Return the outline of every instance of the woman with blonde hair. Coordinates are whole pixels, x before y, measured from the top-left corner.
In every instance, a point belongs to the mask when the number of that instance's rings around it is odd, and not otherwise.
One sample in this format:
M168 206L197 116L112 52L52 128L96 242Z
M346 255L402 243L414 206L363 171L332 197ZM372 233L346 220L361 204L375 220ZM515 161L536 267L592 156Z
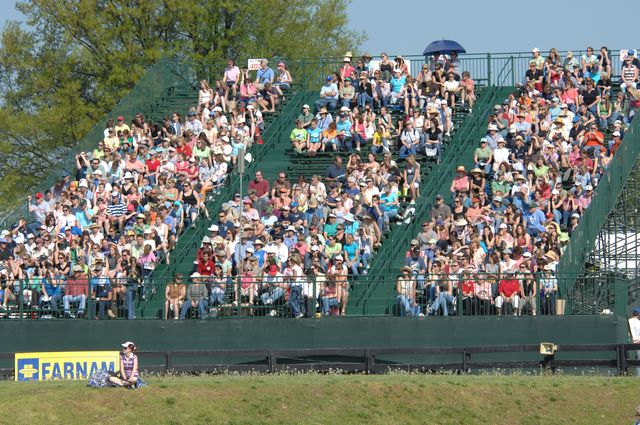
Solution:
M199 93L198 106L205 105L209 103L213 98L213 91L209 85L208 81L204 79L200 81L200 88Z

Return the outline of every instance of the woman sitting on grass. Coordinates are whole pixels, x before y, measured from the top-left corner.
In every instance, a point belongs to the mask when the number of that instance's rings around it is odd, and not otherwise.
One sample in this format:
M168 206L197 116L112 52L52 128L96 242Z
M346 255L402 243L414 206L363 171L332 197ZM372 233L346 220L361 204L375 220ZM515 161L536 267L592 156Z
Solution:
M128 341L122 344L123 349L119 356L120 360L120 368L118 373L114 376L109 376L109 381L114 385L131 389L136 388L139 381L138 361L138 357L135 353L136 347L133 342Z

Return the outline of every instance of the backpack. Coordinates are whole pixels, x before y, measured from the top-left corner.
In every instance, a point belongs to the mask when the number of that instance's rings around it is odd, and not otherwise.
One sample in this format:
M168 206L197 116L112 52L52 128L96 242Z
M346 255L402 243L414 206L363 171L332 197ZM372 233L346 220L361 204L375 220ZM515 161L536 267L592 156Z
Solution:
M110 375L108 371L103 369L97 371L90 375L87 385L88 387L97 388L103 388L111 386L109 379Z

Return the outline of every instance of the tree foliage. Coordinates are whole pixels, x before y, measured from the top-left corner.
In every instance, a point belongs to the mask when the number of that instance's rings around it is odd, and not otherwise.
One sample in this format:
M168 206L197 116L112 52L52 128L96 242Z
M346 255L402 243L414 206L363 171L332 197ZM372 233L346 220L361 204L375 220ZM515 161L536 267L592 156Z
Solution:
M242 0L26 0L17 5L26 18L26 23L9 22L0 36L0 152L0 209L13 204L24 192L54 170L59 159L108 111L129 91L150 66L162 57L179 56L186 59L209 61L238 56L271 57L275 56L294 57L335 56L357 48L364 36L348 30L346 8L349 0L290 0L286 2L271 0L252 1Z

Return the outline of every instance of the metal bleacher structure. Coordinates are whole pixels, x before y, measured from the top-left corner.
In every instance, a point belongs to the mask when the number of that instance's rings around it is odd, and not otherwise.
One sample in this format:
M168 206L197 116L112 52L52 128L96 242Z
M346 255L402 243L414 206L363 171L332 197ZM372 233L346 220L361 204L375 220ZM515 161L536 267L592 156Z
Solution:
M638 176L638 158L640 154L640 131L636 119L629 129L612 166L607 169L597 188L591 205L582 218L560 262L560 296L567 299L566 314L596 314L608 309L625 316L629 307L637 302L640 290L638 275L638 213L640 190L640 180ZM486 132L487 119L493 105L498 104L514 91L516 82L524 75L530 56L529 52L494 54L468 54L461 58L462 70L468 70L477 84L479 95L472 115L460 110L456 115L456 131L445 142L439 163L420 159L422 175L421 196L415 201L413 219L393 228L373 257L368 275L360 277L358 289L351 294L348 314L361 316L390 315L388 295L394 280L388 277L399 270L410 240L418 233L420 224L427 215L438 193L447 194L456 165L472 166L472 157L478 141ZM291 154L289 134L302 105L315 101L323 77L337 69L340 58L286 60L296 83L276 113L264 119L267 128L262 136L264 143L252 146L252 162L247 164L242 185L245 193L249 180L258 168L271 181L279 171L285 170L294 182L299 174L323 173L334 156L326 154L310 159ZM130 117L139 111L150 121L159 120L175 110L183 113L197 102L197 83L202 77L213 81L221 75L225 62L209 64L163 59L154 65L125 98L73 148L73 152L93 150L96 141L101 138L105 120L118 115ZM177 272L187 274L192 271L195 254L210 223L205 220L199 220L194 227L184 231L171 255L171 264L161 264L154 273L153 278L164 281ZM206 204L212 217L242 187L238 174L233 174L221 192ZM19 205L0 217L0 225L7 227L27 214L25 205ZM63 170L72 171L74 166L72 153L67 161L37 189L50 187ZM154 309L137 317L158 317L162 300L158 295L157 302L147 305ZM416 74L425 57L419 56L405 56L411 63L412 74ZM619 70L619 58L614 51L612 67ZM583 53L574 49L576 55Z

